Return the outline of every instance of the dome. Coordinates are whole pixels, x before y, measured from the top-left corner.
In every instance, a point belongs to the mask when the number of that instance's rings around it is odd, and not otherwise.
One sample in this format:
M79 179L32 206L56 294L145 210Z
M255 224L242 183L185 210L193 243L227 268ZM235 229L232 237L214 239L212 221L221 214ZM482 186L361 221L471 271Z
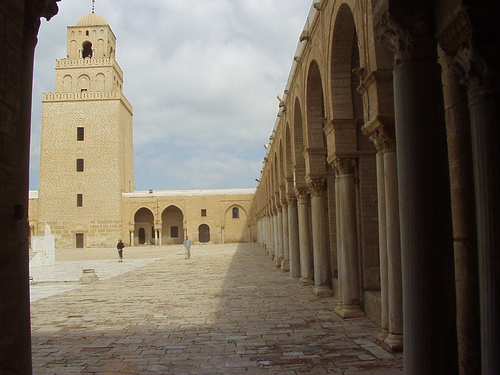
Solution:
M108 25L108 23L103 17L99 15L94 13L90 13L80 18L76 25L77 26L97 26Z

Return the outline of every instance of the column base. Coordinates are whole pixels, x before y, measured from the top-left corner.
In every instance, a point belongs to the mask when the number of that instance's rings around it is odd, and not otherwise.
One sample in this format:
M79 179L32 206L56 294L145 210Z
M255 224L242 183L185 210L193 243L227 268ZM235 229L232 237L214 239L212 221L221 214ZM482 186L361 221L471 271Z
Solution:
M341 316L341 317L345 319L358 317L365 316L365 312L362 310L360 305L345 305L344 303L342 310L337 314Z
M330 287L326 286L315 286L314 289L314 293L316 297L320 298L331 297L333 294L333 292Z
M282 271L288 271L286 272L290 271L290 264L289 260L285 259L284 258L281 262L281 267Z
M387 338L389 333L388 329L384 328L383 327L381 331L378 335L375 341L376 341L377 345L382 346L384 345L384 342L386 338Z
M279 257L275 257L274 262L275 260L275 265L277 268L281 268L283 258L282 258L278 256Z
M394 334L390 333L381 345L383 348L389 352L399 352L403 351L403 335L401 334Z
M341 315L341 313L343 309L343 302L338 302L338 303L334 311L336 314Z
M311 278L301 277L300 282L301 285L306 286L313 285L313 279Z

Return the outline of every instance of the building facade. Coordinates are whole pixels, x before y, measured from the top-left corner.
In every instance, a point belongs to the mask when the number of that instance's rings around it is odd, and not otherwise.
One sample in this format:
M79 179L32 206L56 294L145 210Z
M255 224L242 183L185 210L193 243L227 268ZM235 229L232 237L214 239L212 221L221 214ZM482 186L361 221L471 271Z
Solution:
M30 192L30 205L29 214L31 235L44 234L47 226L55 237L57 248L113 247L121 237L126 245L156 245L182 243L185 236L189 234L195 243L252 242L256 237L255 229L251 229L249 210L255 189L134 192L132 107L123 93L123 72L115 59L116 49L116 38L106 20L94 12L80 18L76 25L67 27L67 57L56 61L55 93L43 93L41 150L40 157L39 190Z

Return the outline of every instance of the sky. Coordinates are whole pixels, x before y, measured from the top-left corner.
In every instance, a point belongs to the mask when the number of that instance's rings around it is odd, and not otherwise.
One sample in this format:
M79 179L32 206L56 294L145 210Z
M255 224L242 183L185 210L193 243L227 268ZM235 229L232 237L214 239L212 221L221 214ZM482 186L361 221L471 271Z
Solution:
M284 91L300 36L313 0L95 0L95 12L107 20L117 39L116 58L124 73L123 92L133 107L135 190L164 190L246 188L256 187L266 150L262 145L267 144L275 123L279 103L276 97ZM58 3L60 12L48 22L42 19L35 55L31 148L30 189L38 190L42 95L55 90L55 60L66 57L66 27L75 25L80 18L92 10L92 0L63 0Z

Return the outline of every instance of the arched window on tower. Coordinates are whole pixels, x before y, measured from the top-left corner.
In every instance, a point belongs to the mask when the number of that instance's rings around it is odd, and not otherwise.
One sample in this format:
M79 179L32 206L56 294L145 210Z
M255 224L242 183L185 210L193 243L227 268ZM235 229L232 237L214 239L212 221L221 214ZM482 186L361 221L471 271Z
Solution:
M83 43L82 48L83 46L82 54L82 58L92 57L92 43L88 41L87 41Z
M234 219L238 219L239 217L239 211L238 207L234 207L232 210L232 216Z

